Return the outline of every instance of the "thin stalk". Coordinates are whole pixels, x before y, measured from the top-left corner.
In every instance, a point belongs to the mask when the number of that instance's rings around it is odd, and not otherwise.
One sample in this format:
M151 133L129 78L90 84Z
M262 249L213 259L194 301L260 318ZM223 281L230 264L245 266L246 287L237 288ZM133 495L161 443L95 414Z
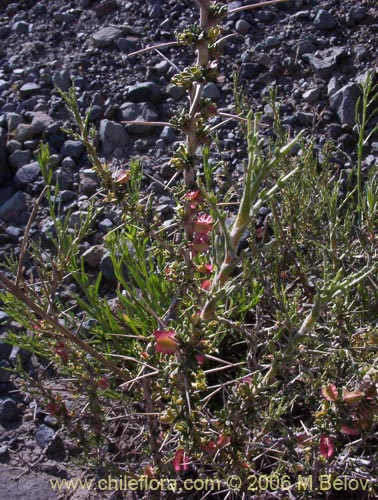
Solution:
M42 309L33 301L17 286L0 271L0 281L6 290L23 303L32 311L50 325L65 338L75 344L81 349L89 354L103 365L122 379L128 381L130 377L127 373L123 371L102 355L95 349L77 336L72 333Z

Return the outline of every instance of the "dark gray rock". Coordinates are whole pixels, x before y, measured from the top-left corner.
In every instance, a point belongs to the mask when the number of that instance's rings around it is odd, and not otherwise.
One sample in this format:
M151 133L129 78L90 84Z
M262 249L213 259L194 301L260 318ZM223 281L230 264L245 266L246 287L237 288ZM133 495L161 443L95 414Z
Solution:
M315 18L314 23L315 27L320 30L331 30L337 26L337 23L334 17L327 11L323 9L320 9L317 14Z
M293 50L293 51L297 56L301 56L304 54L310 54L316 51L316 46L312 42L308 40L304 40L294 45Z
M116 43L119 50L123 52L130 53L136 50L137 45L136 45L135 41L122 37L118 39Z
M93 36L93 43L94 47L99 48L104 48L112 45L114 41L122 35L122 30L112 27L105 27L97 31Z
M101 120L99 132L99 136L103 147L103 151L105 155L111 154L118 147L123 147L130 143L130 139L123 125L116 122L105 119Z
M72 213L71 212L69 223L69 227L72 229L76 229L82 225L83 219L84 221L88 214L88 212L83 210L79 210Z
M96 15L99 19L108 14L113 12L113 11L117 10L118 6L116 0L106 0L98 5L96 8Z
M241 74L241 77L247 79L251 79L256 77L260 75L264 69L260 64L253 62L242 63L240 70Z
M355 83L349 83L343 87L335 93L330 97L330 106L333 111L336 112L342 124L354 125L355 121L355 110L358 98L362 95L361 88Z
M85 263L94 268L96 268L99 266L100 262L103 257L105 253L105 248L101 245L94 245L85 251L82 256L84 260Z
M53 124L53 118L44 112L38 111L39 112L35 112L32 120L31 125L33 129L35 135L38 135L43 133L47 130L49 126Z
M169 162L165 162L160 168L160 175L163 179L170 180L177 171L174 167L171 166Z
M9 187L1 188L0 189L0 206L10 199L14 193L14 187L12 186L7 186Z
M34 131L33 127L29 124L26 124L22 123L17 126L15 133L15 139L20 142L23 143L27 141L32 140L34 136Z
M66 92L71 86L71 79L70 74L68 70L64 70L53 73L52 77L52 81L53 85L58 87L62 90Z
M23 21L19 21L14 23L13 22L11 29L14 32L18 35L23 35L28 33L29 31L29 25L27 22Z
M107 218L106 218L102 220L98 225L99 230L105 233L106 233L111 230L114 226L111 220Z
M155 104L160 102L163 96L161 90L159 86L152 82L142 82L144 83L139 83L128 88L126 96L127 101L135 103L139 103L146 102Z
M170 97L171 97L175 100L178 100L182 98L185 94L185 89L184 89L180 86L174 85L170 85L167 90L168 93Z
M163 16L163 12L160 3L155 1L149 6L148 13L149 17L153 19L161 19Z
M4 185L8 181L10 177L6 152L7 131L3 128L0 127L0 185ZM1 202L1 194L0 196L0 204Z
M333 76L328 83L327 88L327 95L329 98L337 92L340 88L340 84L338 78L335 76Z
M281 43L280 39L278 37L274 36L268 36L265 42L266 47L269 48L273 48L278 47Z
M334 71L341 59L346 53L345 48L341 47L335 47L321 51L318 51L314 54L309 54L308 59L312 68L319 77L326 79L330 77Z
M32 154L31 151L27 150L18 150L13 153L10 156L8 160L9 165L12 167L16 170L20 168L24 165L29 163L32 158Z
M114 267L109 252L106 252L102 258L100 262L100 270L104 278L114 283L118 281L117 280L114 270ZM121 269L122 275L126 281L129 281L129 273L126 265L121 263ZM128 246L131 256L135 255L135 249L130 243Z
M41 174L40 167L37 161L32 163L25 165L19 169L16 173L14 177L14 184L17 189L25 189L36 180Z
M154 68L158 74L158 75L162 75L166 76L171 67L171 66L168 61L164 60L162 60L155 65Z
M3 90L8 90L10 86L10 83L2 79L0 79L0 92L5 91Z
M358 23L362 21L366 18L368 11L369 10L365 7L360 5L352 6L348 14L347 21L351 21L354 23Z
M6 145L6 150L9 156L10 155L14 153L14 152L22 149L22 144L14 139L12 139L8 141Z
M26 98L33 95L39 94L41 89L40 85L32 82L31 83L27 83L23 85L20 89L20 94L22 98Z
M9 361L14 365L19 362L23 363L24 364L30 359L32 355L30 351L28 351L22 347L14 346L13 345L12 350L12 351L9 356Z
M160 195L167 194L167 192L166 188L164 184L160 182L154 181L148 187L148 191L149 191L155 194Z
M320 90L319 88L315 88L313 89L309 89L308 91L304 92L303 97L304 101L308 102L309 103L315 102L319 98L320 94Z
M62 155L71 157L75 159L80 159L84 153L85 152L85 148L83 144L79 141L77 140L68 140L66 141L65 141L60 151Z
M11 222L21 224L27 222L29 216L30 204L30 197L26 194L18 190L15 194L0 207L0 219L1 219L7 222Z
M65 139L64 135L60 133L58 133L49 135L48 136L46 140L49 145L50 146L56 150L58 151L63 145L65 141Z
M211 82L207 83L206 83L203 89L203 96L204 98L208 98L215 101L219 100L221 96L221 93L218 87L215 83Z
M172 128L173 127L165 126L162 131L160 135L161 138L168 143L172 143L177 139L176 135L173 130Z
M244 35L248 33L249 32L251 28L251 24L248 21L241 19L236 22L235 27L236 31L240 34Z
M74 180L74 176L72 170L68 168L60 168L58 169L57 169L53 178L55 182L59 185L59 189L66 190L70 190L72 189Z
M104 113L103 107L95 104L95 105L92 106L89 113L89 120L92 122L94 122L102 117Z
M11 225L7 227L5 232L10 238L13 242L18 242L20 238L23 234L23 230L20 228Z
M20 114L12 112L8 112L10 113L6 113L6 118L8 130L9 131L11 132L15 130L19 124L23 123L24 121L23 117Z
M13 420L17 415L18 411L17 405L15 401L9 398L4 398L6 399L0 399L0 422L4 422Z
M159 116L157 110L155 106L149 103L126 103L121 106L121 120L127 121L131 121L156 122ZM133 134L145 136L149 135L152 132L153 128L152 126L139 125L131 124L127 124L125 127L127 131Z
M100 184L98 180L93 179L89 177L83 177L80 182L79 188L79 192L84 195L89 196L89 197L96 193L99 188Z
M5 383L9 381L10 380L11 372L10 370L11 366L9 362L7 360L3 359L1 360L0 361L0 383Z
M3 325L8 323L10 319L10 316L4 311L0 310L0 325Z
M45 448L49 443L52 439L54 437L55 431L49 427L43 424L38 428L36 432L35 437L37 443L41 448Z
M10 344L0 341L0 360L6 360L8 359L10 355L12 350L12 346Z

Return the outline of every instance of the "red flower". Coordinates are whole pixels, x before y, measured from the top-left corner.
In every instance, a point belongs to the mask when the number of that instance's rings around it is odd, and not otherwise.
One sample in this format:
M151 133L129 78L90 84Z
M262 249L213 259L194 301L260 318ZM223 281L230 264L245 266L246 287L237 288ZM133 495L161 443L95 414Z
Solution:
M176 334L173 330L155 330L153 333L156 339L156 351L165 354L175 354L178 350L178 345L175 338Z
M203 264L199 266L198 265L197 270L198 272L203 273L209 275L211 275L213 271L214 267L212 264Z
M229 435L227 435L221 434L218 439L217 442L217 447L219 448L223 448L230 444L231 439Z
M143 471L146 476L151 479L155 477L155 472L154 468L152 464L148 464L144 467Z
M211 287L212 283L212 280L203 280L201 284L201 289L206 290L204 291L209 291Z
M97 384L98 386L101 390L105 390L109 387L110 383L107 377L105 375L100 379L99 379Z
M322 435L321 434L320 441L320 453L326 458L331 458L335 452L335 448L333 440L330 436Z
M230 436L222 434L218 437L218 438L216 442L214 440L210 440L207 444L201 446L201 449L205 452L211 455L215 455L216 452L221 449L229 445L231 440Z
M59 415L61 411L61 407L59 403L53 402L49 402L46 408L48 412L49 412L51 416L55 416Z
M204 452L209 454L210 455L215 455L215 454L217 450L217 443L213 440L211 440L206 444L201 445L201 448Z
M201 365L205 362L205 356L202 354L196 354L196 359L198 364Z
M181 449L177 449L173 459L173 466L174 470L178 473L182 471L180 470L187 471L189 463L189 458L187 454L185 453L184 449L180 448Z
M200 190L191 190L193 191L189 191L184 195L184 199L188 200L191 202L189 206L193 211L197 206L197 204L203 201L201 195Z
M53 352L59 356L63 362L67 362L69 357L69 354L66 348L65 343L64 341L60 341L57 346L53 348Z
M196 233L206 233L212 230L213 221L212 216L207 214L203 214L195 218L194 222L193 229Z
M209 244L210 240L208 234L205 232L198 234L194 239L191 245L193 250L194 254L207 251L209 248Z

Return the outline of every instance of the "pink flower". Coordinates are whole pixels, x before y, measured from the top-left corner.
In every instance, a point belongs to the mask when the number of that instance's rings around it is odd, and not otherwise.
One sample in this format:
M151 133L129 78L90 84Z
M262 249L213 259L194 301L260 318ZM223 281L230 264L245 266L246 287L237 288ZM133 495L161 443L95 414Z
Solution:
M333 440L330 436L322 435L321 434L320 441L320 453L326 458L330 458L334 455L335 448Z
M197 235L196 236L191 244L194 254L207 251L209 249L209 245L210 241L208 234L204 232Z
M336 386L333 384L329 384L326 386L322 387L321 391L324 398L329 401L336 401L338 398L338 392Z
M180 448L181 449L177 449L173 459L173 466L174 470L178 473L182 471L180 470L187 471L189 463L189 458L187 454L185 453L184 449Z
M246 375L248 376L244 376L240 381L239 384L242 384L251 385L253 381L251 376L250 375Z
M115 181L118 184L125 184L129 182L131 177L131 175L130 171L127 171L122 169L117 173Z
M349 405L353 407L357 407L361 401L365 396L365 394L361 391L353 391L351 392L344 388L343 393L343 401Z
M178 350L178 345L175 338L176 334L173 330L155 330L153 333L156 339L156 351L165 354L175 354Z
M197 233L206 233L212 230L213 221L212 216L207 214L203 214L195 218L194 221L193 230Z
M357 426L342 425L340 430L345 434L352 436L359 436L361 433L360 428L359 430Z

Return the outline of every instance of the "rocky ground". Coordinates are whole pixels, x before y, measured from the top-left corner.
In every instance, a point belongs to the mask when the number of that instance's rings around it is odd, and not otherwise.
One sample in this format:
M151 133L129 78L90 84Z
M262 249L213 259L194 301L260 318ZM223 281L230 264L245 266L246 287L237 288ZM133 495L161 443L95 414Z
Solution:
M150 0L137 2L116 0L45 1L23 0L16 2L0 0L0 265L12 252L17 256L33 202L43 189L43 182L35 153L42 140L49 145L54 167L54 181L58 180L61 190L58 201L65 213L71 212L72 227L82 211L87 209L89 197L97 196L99 181L92 171L83 146L60 130L70 125L70 117L55 86L68 90L74 79L82 112L92 105L89 118L98 131L98 144L101 154L115 169L124 166L131 157L138 157L144 162L144 187L155 195L156 209L166 221L173 216L171 197L164 186L174 175L169 163L170 153L179 139L169 127L144 127L120 123L127 120L168 121L176 107L186 104L181 89L169 84L176 67L182 68L193 62L189 50L172 47L128 57L130 53L146 46L175 40L173 32L197 21L197 12L191 0ZM217 84L210 83L205 86L205 96L212 98L223 112L235 112L232 72L236 71L254 110L263 111L268 136L273 110L264 100L272 86L276 87L282 121L285 127L294 132L304 128L314 136L320 163L324 144L331 139L340 151L335 157L335 168L346 179L353 164L356 139L354 128L354 108L360 93L359 84L370 70L377 72L378 8L376 0L357 2L350 0L290 0L285 3L231 16L225 23L225 35L235 33L224 45L225 58L222 63L222 75ZM7 370L20 354L29 370L36 369L37 360L2 341L6 328L16 330L21 327L0 310L0 470L3 483L0 498L52 498L57 495L47 490L47 478L68 476L70 454L56 430L55 422L37 407L33 397L23 395ZM88 265L101 270L108 281L114 278L102 241L104 235L121 221L119 211L109 206L98 216L96 230L80 248ZM230 176L240 177L240 160L245 152L235 122L229 122L218 130ZM44 239L52 228L46 206L42 205L31 227L31 237ZM364 162L364 170L378 167L378 141L372 143ZM230 9L253 2L229 1ZM15 477L32 469L39 472L25 474L16 482ZM214 117L214 126L221 120Z

